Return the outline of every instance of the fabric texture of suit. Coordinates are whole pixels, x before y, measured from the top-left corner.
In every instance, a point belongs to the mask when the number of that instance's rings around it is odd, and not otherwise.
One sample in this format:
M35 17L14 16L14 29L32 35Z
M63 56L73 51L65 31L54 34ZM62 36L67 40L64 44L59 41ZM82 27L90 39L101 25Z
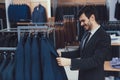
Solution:
M41 50L40 48L41 52L41 57L42 65L43 75L43 79L41 80L68 80L64 69L63 67L58 66L56 59L56 57L58 57L57 51L56 53L55 50L51 44L50 41L43 37L43 39L42 37L40 43L41 41L40 45L41 43Z
M15 22L15 23L19 21L20 21L20 19L26 20L30 20L31 18L30 11L31 13L30 8L29 6L24 4L19 5L13 4L15 5L11 4L8 8L8 13L9 21L11 22ZM22 11L22 15L21 13Z
M58 55L55 49L52 45L53 45L52 42L48 41L46 37L41 37L41 35L37 35L40 33L35 33L33 36L32 34L30 38L29 36L31 35L25 34L24 35L24 36L20 38L20 42L18 44L16 52L15 61L16 61L15 64L15 80L68 80L64 69L63 67L58 66L56 59L57 56L58 58Z
M14 61L13 60L15 59L11 59L5 69L2 74L2 78L4 78L1 80L13 80L13 73L14 65Z
M38 39L36 35L34 36L36 37L33 37L31 48L32 52L31 54L32 58L32 80L41 80L41 74L42 76L41 72L40 59L39 48L38 44L39 46L38 41Z
M45 22L47 21L46 9L43 7L45 6L39 5L35 7L33 12L32 15L32 22L36 23Z
M23 41L24 43L24 37L21 37L20 42L19 41L16 51L15 55L16 53L15 61L16 59L15 64L15 80L24 80L25 77L24 72L24 48L23 43L24 45Z
M25 44L25 80L31 80L31 38L29 37L27 37L27 40Z
M104 62L109 55L111 55L110 53L110 49L111 41L110 36L106 33L102 27L100 27L93 35L88 42L84 48L85 49L81 49L81 45L83 40L82 38L81 43L79 49L75 51L69 52L63 52L62 55L64 57L72 58L71 61L71 70L79 70L79 80L104 80ZM80 57L80 59L75 59L79 57Z
M120 20L120 15L119 17L120 13L120 10L119 12L120 8L120 4L118 0L115 6L115 16L114 17L118 20Z
M0 79L2 80L2 75L6 65L7 61L7 59L5 59L1 62L3 63L0 65Z
M14 80L14 72L15 66L15 62L13 60L9 63L9 67L8 65L7 68L5 72L5 76L3 73L3 80Z

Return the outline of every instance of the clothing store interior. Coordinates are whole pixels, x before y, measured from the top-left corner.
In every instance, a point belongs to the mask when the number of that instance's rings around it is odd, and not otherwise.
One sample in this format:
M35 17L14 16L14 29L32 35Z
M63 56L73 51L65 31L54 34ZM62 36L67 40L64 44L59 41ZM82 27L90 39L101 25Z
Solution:
M105 80L120 80L120 0L0 0L0 80L78 80L78 70L70 70L70 66L59 67L56 61L56 57L58 57L57 51L55 50L59 49L65 51L72 51L76 50L79 46L80 42L85 31L83 27L81 27L78 15L79 12L83 7L88 6L94 5L97 9L99 16L100 25L102 25L104 30L110 35L111 41L111 60L107 60L104 62Z

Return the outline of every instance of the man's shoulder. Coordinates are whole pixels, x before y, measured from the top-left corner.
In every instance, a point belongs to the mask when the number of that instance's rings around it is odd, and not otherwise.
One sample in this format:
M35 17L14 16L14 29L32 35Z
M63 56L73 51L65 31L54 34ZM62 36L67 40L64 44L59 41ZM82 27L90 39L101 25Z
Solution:
M102 26L100 26L100 28L98 30L99 33L104 34L108 34Z
M98 30L96 34L96 36L97 34L99 38L100 36L103 37L109 37L110 39L110 35L104 30L102 26L98 29Z

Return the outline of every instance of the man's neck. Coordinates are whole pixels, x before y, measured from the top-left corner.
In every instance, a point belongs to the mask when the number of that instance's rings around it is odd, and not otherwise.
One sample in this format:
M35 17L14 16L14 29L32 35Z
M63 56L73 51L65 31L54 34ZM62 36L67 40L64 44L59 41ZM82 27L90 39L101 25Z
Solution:
M93 30L99 27L100 24L99 24L95 22L93 25L92 29L90 30Z

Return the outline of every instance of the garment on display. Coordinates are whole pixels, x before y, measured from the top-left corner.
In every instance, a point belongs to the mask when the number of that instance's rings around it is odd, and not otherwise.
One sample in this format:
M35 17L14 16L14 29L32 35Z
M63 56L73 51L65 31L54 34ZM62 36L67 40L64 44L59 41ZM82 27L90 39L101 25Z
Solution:
M24 4L11 4L10 6L9 4L8 11L8 15L11 28L16 28L17 27L16 23L19 22L30 22L31 18L31 16L30 7L28 5ZM21 13L22 11L22 15Z
M20 40L18 40L18 43L16 49L10 48L9 49L15 50L15 59L14 57L15 64L11 65L12 62L14 62L10 60L7 68L7 65L5 70L4 68L5 71L0 72L0 79L3 80L31 80L29 79L34 80L60 80L58 79L64 80L68 80L65 72L64 68L59 66L58 65L56 61L56 57L58 57L58 55L55 49L54 43L52 42L50 38L47 34L47 30L48 31L52 32L51 31L55 29L51 28L53 29L46 27L48 26L33 26L31 27L29 26L25 27L21 26L19 27L17 32L18 32L20 36ZM0 68L2 65L2 69L1 67L0 70L3 70L3 66L5 66L6 62L6 58L4 62L5 63L0 64ZM1 34L6 34L7 34L4 30L4 33L2 31ZM5 47L0 48L0 50L3 50ZM6 48L6 51L8 51L8 48ZM19 31L20 28L20 32L20 34ZM12 30L11 33L13 33ZM2 59L1 57L0 59Z
M15 73L14 75L15 69L14 71L15 67L15 56L14 58L15 54L15 51L13 50L6 50L5 48L1 50L0 51L0 80L14 80L15 76L14 78Z
M25 34L25 36L21 36L20 40L17 47L16 54L16 68L15 66L16 72L15 71L16 75L16 80L22 80L20 79L24 80L25 77L25 80L30 80L28 79L37 80L59 80L59 79L63 80L67 80L67 78L64 68L57 65L56 58L58 56L57 52L56 52L52 42L47 38L43 35L39 35L39 33L35 33L33 36L33 33L30 37L30 35L26 36ZM25 67L25 71L24 69Z
M91 6L89 5L70 5L72 6L60 5L62 6L58 6L56 9L55 21L63 21L63 16L66 15L74 15L76 20L77 20L78 13L81 8L83 8L83 6ZM106 5L94 5L96 6L96 10L98 10L99 18L100 22L104 21L104 22L109 20L109 12ZM104 10L104 14L102 13ZM91 3L91 5L92 5L92 4Z
M117 58L112 58L112 61L111 59L110 63L113 68L117 68L120 69L120 58L116 57Z
M114 15L117 20L120 20L120 15L119 17L120 13L120 10L119 12L120 8L120 5L119 0L117 0L117 2L115 6L115 15Z
M32 13L32 22L35 23L40 23L47 22L47 15L45 7L40 4L38 5L34 8L34 9Z

